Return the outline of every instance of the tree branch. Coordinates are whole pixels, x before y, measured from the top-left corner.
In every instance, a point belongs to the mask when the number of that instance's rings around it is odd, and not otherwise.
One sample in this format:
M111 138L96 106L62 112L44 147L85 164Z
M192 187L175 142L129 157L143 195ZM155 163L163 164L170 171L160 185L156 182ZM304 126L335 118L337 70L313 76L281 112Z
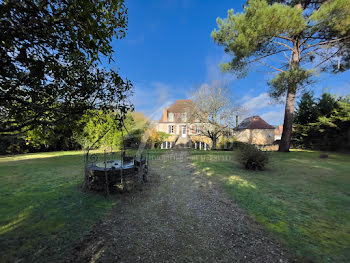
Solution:
M294 50L289 46L288 45L278 41L272 41L272 42L283 46L287 48L292 51Z
M293 42L296 41L294 39L287 37L279 35L280 36L276 36L276 38L278 38L286 40Z
M331 40L329 41L325 41L321 42L311 45L306 46L302 51L303 51L312 47L320 45L328 44L338 42L342 40L349 39L350 39L350 36L345 37Z
M312 68L314 69L318 67L324 63L329 60L341 51L342 47L340 48L334 53L330 56L328 57L324 60L318 64L314 67Z
M322 48L320 47L317 48L312 50L307 53L301 57L301 61L302 60L309 55L316 52L318 50ZM303 52L302 50L301 52Z
M253 62L257 62L262 64L273 69L281 72L286 72L284 70L274 67L262 61L254 60L253 61Z

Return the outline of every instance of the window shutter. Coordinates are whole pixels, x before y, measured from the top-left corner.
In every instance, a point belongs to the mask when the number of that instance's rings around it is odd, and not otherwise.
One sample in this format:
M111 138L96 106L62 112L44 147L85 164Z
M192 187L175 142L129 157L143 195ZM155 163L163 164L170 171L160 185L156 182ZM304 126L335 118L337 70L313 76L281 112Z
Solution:
M176 125L174 125L174 134L176 134Z

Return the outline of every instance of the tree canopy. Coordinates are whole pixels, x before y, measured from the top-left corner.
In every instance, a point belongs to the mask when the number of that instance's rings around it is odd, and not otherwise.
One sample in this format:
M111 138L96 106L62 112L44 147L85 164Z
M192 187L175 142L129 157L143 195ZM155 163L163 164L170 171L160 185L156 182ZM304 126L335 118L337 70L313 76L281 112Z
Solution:
M239 108L237 104L233 102L232 94L228 85L224 83L215 82L211 85L205 84L192 91L191 97L197 107L193 109L192 117L202 123L201 130L201 135L205 136L211 139L213 144L213 149L216 149L217 139L231 128L234 122L235 117L239 110Z
M236 13L232 10L228 10L228 15L226 19L217 18L218 30L212 31L212 37L214 41L225 48L225 52L233 56L232 61L219 65L223 71L230 71L240 76L245 76L253 64L261 64L276 73L275 77L269 81L271 95L278 98L287 94L283 133L279 151L289 151L292 129L293 116L296 92L312 81L316 70L330 70L334 72L346 70L349 66L350 26L350 9L347 0L309 1L280 1L248 0L243 13Z
M319 99L316 99L312 96L307 96L305 92L297 107L293 138L296 146L306 148L321 150L350 150L350 140L349 136L350 128L350 102L349 98L338 98L328 93L323 93ZM306 109L305 105L309 105Z
M295 115L294 122L299 124L306 125L309 123L316 121L318 116L316 107L315 106L316 104L313 95L308 92L304 93L300 101L296 110Z
M133 107L127 100L132 88L130 81L122 79L116 71L109 68L102 68L102 60L111 61L113 53L111 43L112 39L120 39L126 37L127 11L123 0L104 0L98 1L82 0L55 0L51 1L41 0L6 0L1 2L0 15L0 133L7 134L32 129L40 125L53 125L69 119L73 116L79 117L89 109L108 111L113 110L122 116Z

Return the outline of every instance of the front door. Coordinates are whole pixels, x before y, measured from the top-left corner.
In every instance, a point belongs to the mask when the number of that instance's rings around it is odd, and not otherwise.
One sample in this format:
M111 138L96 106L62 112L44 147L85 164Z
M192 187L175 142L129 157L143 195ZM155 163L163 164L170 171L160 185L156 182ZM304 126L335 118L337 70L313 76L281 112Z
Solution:
M182 137L186 137L186 125L182 125Z

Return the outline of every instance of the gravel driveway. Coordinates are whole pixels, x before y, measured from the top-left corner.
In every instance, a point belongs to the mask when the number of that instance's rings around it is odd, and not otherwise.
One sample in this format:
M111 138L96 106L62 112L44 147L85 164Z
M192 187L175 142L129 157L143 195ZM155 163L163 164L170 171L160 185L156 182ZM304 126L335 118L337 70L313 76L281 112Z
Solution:
M151 161L150 176L150 182L144 187L143 191L118 196L120 202L115 206L110 215L97 225L93 231L76 245L65 258L64 262L290 262L294 261L285 248L265 231L227 196L219 187L197 172L188 159L189 151L168 151L157 160Z

